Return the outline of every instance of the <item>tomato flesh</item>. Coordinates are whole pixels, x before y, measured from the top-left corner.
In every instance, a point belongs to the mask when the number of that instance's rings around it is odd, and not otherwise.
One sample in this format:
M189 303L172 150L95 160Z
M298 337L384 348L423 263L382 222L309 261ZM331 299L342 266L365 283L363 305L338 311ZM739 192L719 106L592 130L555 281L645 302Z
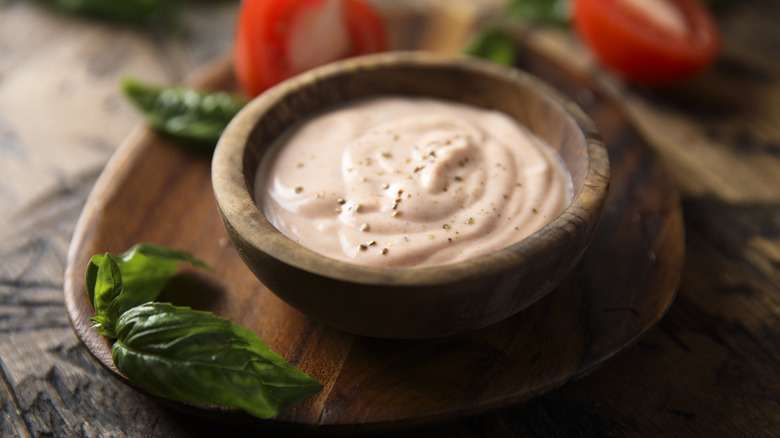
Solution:
M697 73L712 63L720 51L721 41L715 21L707 9L693 0L576 0L574 4L574 24L582 38L603 64L634 82L648 84L666 84L680 81Z
M374 9L363 0L243 0L240 8L233 48L233 62L236 78L243 91L250 96L256 96L266 89L298 73L329 62L348 57L387 50L387 42L383 22Z

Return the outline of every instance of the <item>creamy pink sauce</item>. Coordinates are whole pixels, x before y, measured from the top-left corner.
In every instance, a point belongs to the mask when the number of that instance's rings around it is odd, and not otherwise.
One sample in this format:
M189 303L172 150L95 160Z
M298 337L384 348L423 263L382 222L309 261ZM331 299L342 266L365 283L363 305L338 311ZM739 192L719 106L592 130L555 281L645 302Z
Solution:
M532 234L560 214L572 200L571 180L558 155L546 144L504 113L438 100L387 96L357 101L318 115L297 126L280 139L258 169L256 200L271 223L289 238L322 255L362 265L387 266L425 266L451 263L483 255L506 247Z

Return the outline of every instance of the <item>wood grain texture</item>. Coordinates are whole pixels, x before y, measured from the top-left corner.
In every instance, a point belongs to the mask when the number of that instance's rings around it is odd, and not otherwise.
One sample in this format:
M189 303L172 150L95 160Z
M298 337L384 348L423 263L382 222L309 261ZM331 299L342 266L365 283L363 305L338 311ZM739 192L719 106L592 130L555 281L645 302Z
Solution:
M780 79L778 8L776 0L728 1L716 11L727 44L722 59L703 78L672 92L640 90L627 85L599 69L573 36L564 30L534 28L522 33L525 40L544 53L592 78L625 112L661 159L681 194L685 216L686 260L678 296L664 319L624 353L585 378L500 412L439 426L416 429L382 436L453 437L774 437L780 429L780 322L780 168L778 131ZM53 14L31 1L0 0L0 277L0 436L166 436L256 436L256 429L233 427L168 410L120 383L94 362L70 329L62 301L62 276L68 244L77 218L103 163L140 118L121 105L113 85L120 74L132 72L148 79L174 83L229 46L231 1L219 6L194 2L185 15L184 33L151 33ZM74 126L89 126L77 136L45 107L59 94L62 71L83 72L92 59L99 58L105 78L96 84L101 92L84 94L84 102L114 102L104 110L86 113ZM388 14L404 24L391 29L405 48L420 42L428 10L420 0L389 0ZM89 144L97 157L74 167L74 160L49 160L46 149L78 150ZM9 120L9 114L22 108L26 114L43 114L55 143L40 142L28 131L38 129L37 117ZM28 173L23 180L12 179L5 170L13 166ZM135 47L123 57L111 56L118 44ZM63 96L57 111L70 111L69 99ZM265 436L291 436L270 429Z

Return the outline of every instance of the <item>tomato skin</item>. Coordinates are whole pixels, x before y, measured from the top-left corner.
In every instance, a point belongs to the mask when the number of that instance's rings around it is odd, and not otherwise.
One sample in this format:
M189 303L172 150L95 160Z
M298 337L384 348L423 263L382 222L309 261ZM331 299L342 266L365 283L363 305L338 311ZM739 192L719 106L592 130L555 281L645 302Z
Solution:
M630 80L639 84L658 85L675 83L692 76L708 67L717 57L721 49L721 37L714 19L707 9L694 0L655 0L665 2L676 10L684 20L685 32L681 34L665 30L640 12L627 5L625 0L575 0L573 17L575 27L582 38L603 64Z
M259 68L260 63L253 54L260 53L258 49L260 38L260 28L252 23L254 17L258 16L262 11L260 2L250 1L242 1L237 24L233 50L233 66L237 81L244 92L250 96L255 96L262 91L259 87L263 70Z
M233 55L233 64L236 78L241 88L248 96L253 97L270 87L301 72L291 64L288 43L293 32L299 31L301 18L306 13L323 8L325 3L334 1L341 2L341 23L348 36L349 46L345 55L331 60L388 50L388 46L383 21L372 7L363 0L243 0L240 7L234 40ZM328 36L319 36L311 44L320 45Z

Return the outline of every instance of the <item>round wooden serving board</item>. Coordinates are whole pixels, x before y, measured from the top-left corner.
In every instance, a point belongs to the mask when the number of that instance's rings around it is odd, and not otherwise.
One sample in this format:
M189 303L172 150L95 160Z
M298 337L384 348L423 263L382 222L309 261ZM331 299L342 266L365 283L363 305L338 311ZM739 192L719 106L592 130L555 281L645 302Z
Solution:
M84 273L92 254L122 252L138 242L149 242L189 250L214 268L213 274L186 267L168 286L164 298L175 303L213 312L257 332L276 352L323 383L323 390L277 419L261 421L235 410L171 403L175 407L217 419L316 432L368 432L452 420L520 403L582 376L627 347L660 319L673 300L683 264L684 234L680 202L655 154L638 136L615 105L590 92L587 82L570 74L531 50L523 49L519 66L543 78L578 102L595 121L607 143L612 164L612 185L606 213L594 242L575 272L543 300L509 319L476 332L440 339L405 341L373 339L351 335L319 324L281 302L249 272L231 245L217 213L211 187L210 156L185 150L175 143L140 126L111 159L87 201L71 243L65 277L65 302L74 330L92 354L117 378L132 386L113 366L109 343L89 327L94 312L85 292ZM222 60L192 83L202 87L233 90L235 86L228 61Z

